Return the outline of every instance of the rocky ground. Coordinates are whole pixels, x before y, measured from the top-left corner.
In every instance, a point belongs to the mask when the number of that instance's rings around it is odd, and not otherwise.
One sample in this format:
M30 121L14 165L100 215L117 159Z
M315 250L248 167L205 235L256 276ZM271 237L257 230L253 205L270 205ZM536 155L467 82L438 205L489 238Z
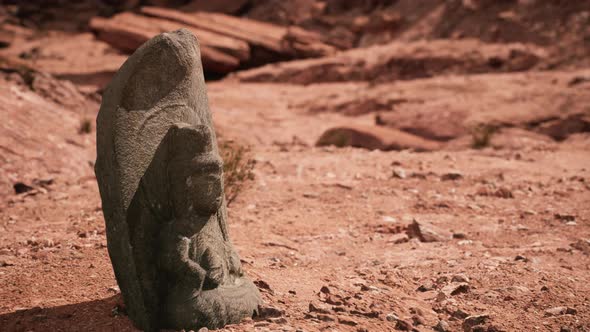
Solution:
M242 15L283 25L285 20L326 36L348 35L338 28L358 16L401 24L385 43L377 39L376 27L352 31L351 49L313 59L295 60L232 73L223 79L207 83L215 125L222 138L250 148L249 157L255 160L254 175L229 207L230 233L248 274L255 280L269 309L267 315L222 329L228 331L590 331L590 71L584 44L575 44L590 12L572 5L573 16L552 17L543 5L528 11L507 1L493 8L484 1L463 1L464 7L437 2L407 9L407 1L369 11L370 0L350 10L327 0L327 9L301 7L285 16L267 17L272 3L253 7ZM136 331L128 319L109 261L100 200L94 175L95 141L93 127L102 88L126 56L85 29L70 31L60 26L41 32L24 21L18 24L10 18L5 21L13 39L0 53L0 253L0 331ZM518 34L509 38L502 24L494 35L486 25L475 36L466 11L479 18L478 4L504 21L509 20ZM550 34L540 35L532 28L534 20L544 22L567 21L561 43L573 51L559 53L549 46ZM423 30L440 15L461 18L453 29ZM445 38L434 41L416 40L419 33L429 38ZM461 31L467 38L455 39L454 31ZM388 13L403 13L401 21Z

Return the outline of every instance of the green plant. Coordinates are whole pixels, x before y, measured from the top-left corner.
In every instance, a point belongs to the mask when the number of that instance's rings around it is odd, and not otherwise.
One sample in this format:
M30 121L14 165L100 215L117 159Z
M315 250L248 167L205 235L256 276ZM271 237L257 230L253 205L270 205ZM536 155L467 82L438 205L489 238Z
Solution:
M226 200L228 205L235 200L244 187L247 181L255 179L254 178L253 170L255 165L255 161L249 157L250 149L247 147L240 145L233 141L219 141L221 156L224 162L224 180Z
M472 148L477 149L481 149L489 146L491 141L492 136L496 133L498 128L496 126L489 124L479 124L473 128L472 128L471 132L472 140L471 144Z

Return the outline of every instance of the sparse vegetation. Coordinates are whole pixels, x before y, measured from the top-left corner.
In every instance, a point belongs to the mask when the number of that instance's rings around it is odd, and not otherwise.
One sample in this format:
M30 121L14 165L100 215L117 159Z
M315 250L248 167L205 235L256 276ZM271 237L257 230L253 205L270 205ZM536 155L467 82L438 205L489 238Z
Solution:
M79 134L88 134L92 132L92 120L89 118L83 118L80 123L79 130L78 129Z
M247 181L254 178L253 170L255 165L255 160L251 159L249 155L250 151L248 147L240 145L234 141L225 141L221 140L219 143L221 156L224 162L224 182L227 205L229 205L235 200L242 190Z
M492 136L497 132L498 127L490 124L479 124L471 129L472 141L471 146L475 149L481 149L489 146L491 141Z

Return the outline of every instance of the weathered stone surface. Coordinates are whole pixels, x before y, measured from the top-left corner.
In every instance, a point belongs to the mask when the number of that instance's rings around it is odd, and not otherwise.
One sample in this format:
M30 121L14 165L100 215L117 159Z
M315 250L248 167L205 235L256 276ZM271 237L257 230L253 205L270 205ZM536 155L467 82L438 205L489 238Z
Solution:
M95 168L102 200L107 232L108 248L116 277L125 301L129 316L140 329L151 331L166 328L196 330L201 327L218 328L254 314L260 302L258 291L252 282L243 274L238 257L228 237L222 178L222 162L219 156L208 103L197 39L186 29L159 35L145 43L126 61L105 91L97 122L97 159Z
M474 40L430 40L410 43L401 43L395 42L382 45L350 50L321 58L279 63L240 72L234 75L237 80L245 82L285 82L297 84L307 84L323 82L356 81L375 81L382 82L430 77L445 74L500 72L522 71L529 69L538 63L544 56L544 52L536 47L519 44L504 45L500 44L487 44Z
M90 28L97 33L98 38L121 51L130 53L134 51L146 41L160 33L182 28L182 24L162 19L144 16L128 12L124 12L109 19L98 17L93 18L89 24ZM211 71L219 73L225 73L236 69L242 60L247 60L250 56L250 48L246 42L198 28L191 28L190 31L198 37L201 44L201 55L205 69Z
M348 146L364 148L372 150L378 149L381 150L397 150L410 149L418 151L430 151L438 149L440 147L438 142L431 141L417 136L394 129L377 126L366 126L354 125L356 126L339 127L330 129L323 133L316 143L319 146L334 145L339 147Z
M330 55L335 52L335 48L322 42L320 35L297 27L285 27L264 22L221 14L200 12L192 13L185 13L165 8L151 7L142 7L141 12L146 15L162 18L184 24L188 26L206 30L247 42L252 47L266 50L281 55L285 58L304 58Z

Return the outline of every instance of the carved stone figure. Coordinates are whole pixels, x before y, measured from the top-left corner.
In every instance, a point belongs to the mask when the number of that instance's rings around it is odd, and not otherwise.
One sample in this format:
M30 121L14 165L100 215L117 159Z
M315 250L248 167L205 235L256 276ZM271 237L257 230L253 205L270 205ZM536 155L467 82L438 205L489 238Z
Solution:
M211 120L197 39L187 30L160 34L144 44L126 61L105 91L97 120L97 160L95 168L103 205L106 224L109 255L130 317L137 327L149 331L165 328L181 329L218 328L256 314L261 300L257 288L243 273L239 259L229 239L226 223L227 218L223 188L223 169Z

